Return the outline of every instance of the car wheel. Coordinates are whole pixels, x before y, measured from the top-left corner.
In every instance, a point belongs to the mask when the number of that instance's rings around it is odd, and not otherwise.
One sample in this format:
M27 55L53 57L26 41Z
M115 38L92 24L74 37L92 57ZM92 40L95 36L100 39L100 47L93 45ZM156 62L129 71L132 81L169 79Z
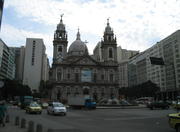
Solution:
M153 110L154 109L153 106L149 109Z
M179 124L176 128L176 132L180 132L180 126Z
M65 116L66 116L66 113L62 114Z

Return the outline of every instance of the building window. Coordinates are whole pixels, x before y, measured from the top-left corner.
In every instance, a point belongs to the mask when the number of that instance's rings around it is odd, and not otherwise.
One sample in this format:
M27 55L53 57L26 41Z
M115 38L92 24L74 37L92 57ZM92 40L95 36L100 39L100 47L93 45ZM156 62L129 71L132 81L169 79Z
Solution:
M109 58L113 58L112 48L109 48Z
M34 65L35 59L35 53L36 41L34 39L33 41L32 54L31 65Z
M87 88L83 89L83 93L84 95L88 95L89 94L89 90L90 89Z
M78 82L79 82L79 74L77 73L75 73L75 81Z
M70 73L67 74L67 78L69 81L70 77Z
M78 95L79 93L79 91L77 87L75 90L75 95Z
M62 46L58 46L58 52L62 52Z
M104 80L104 74L101 75L101 80Z
M96 82L97 78L97 74L95 73L94 72L93 81Z
M62 74L61 70L58 70L57 75L57 80L60 81L62 80Z
M70 93L70 88L68 86L67 91L67 97Z
M109 41L111 41L111 36L109 36Z
M67 69L67 78L69 81L71 76L70 75L71 72L70 69Z
M112 73L111 73L109 77L110 82L113 82L114 78L113 80L114 76Z

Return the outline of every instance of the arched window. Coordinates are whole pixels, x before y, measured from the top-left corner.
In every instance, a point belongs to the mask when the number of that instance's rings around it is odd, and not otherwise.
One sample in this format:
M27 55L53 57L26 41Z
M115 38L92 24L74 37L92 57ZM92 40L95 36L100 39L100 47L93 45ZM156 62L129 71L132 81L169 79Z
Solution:
M70 87L67 87L67 96L70 95Z
M71 72L70 69L67 69L67 80L70 80L71 76L70 75Z
M96 82L97 80L97 71L98 70L94 69L93 74L93 82Z
M112 82L114 81L114 72L115 71L111 70L109 72L109 81Z
M58 52L62 52L63 49L62 46L58 46Z
M62 91L58 90L57 97L58 100L60 100L61 96L61 92Z
M87 94L88 96L89 92L89 90L90 89L86 88L83 90L83 94L86 95Z
M79 82L79 69L76 68L74 71L75 82Z
M109 79L110 77L110 82L113 82L114 78L114 76L111 72Z
M57 80L60 81L62 80L62 73L61 69L58 69L57 74Z
M79 93L79 91L77 87L75 90L75 95L78 95Z
M104 81L105 79L105 70L103 68L101 71L101 81Z
M111 40L111 36L110 35L108 39L109 39L110 42Z
M109 48L109 58L113 58L113 53L112 48Z
M75 73L75 82L79 82L79 73Z

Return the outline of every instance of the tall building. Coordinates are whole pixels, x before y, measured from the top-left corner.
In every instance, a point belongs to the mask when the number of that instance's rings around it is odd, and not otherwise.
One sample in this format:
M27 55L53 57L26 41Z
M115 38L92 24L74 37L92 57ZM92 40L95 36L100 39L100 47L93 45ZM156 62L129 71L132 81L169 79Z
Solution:
M19 80L17 81L22 82L23 80L24 65L25 53L25 47L23 46L19 47L11 47L11 50L13 50L15 54L15 61L16 67L15 76L15 80Z
M15 54L0 38L0 79L8 79L13 80L15 77Z
M98 43L94 49L93 52L93 58L98 61L102 62L103 61L102 58L102 53L101 49L102 51L101 46L101 42L98 42Z
M0 0L0 28L1 30L1 26L2 18L3 10L4 0Z
M48 77L43 77L47 75L48 74L42 72L47 72L49 71L45 70L45 66L47 65L47 58L45 52L45 46L43 40L38 38L27 38L26 41L25 56L24 67L23 80L23 84L28 85L31 89L32 90L39 91L39 88L41 80L44 80Z
M98 52L100 51L101 59L97 59L96 57L89 55L87 46L81 39L80 35L80 31L77 32L76 39L69 47L68 52L67 49L68 42L67 33L65 27L63 23L62 16L60 22L57 26L57 28L54 34L54 39L53 44L54 48L53 53L53 64L52 64L50 80L53 86L51 90L51 99L67 99L68 95L87 94L94 98L96 100L103 98L111 98L118 97L118 74L117 51L117 46L113 31L108 20L107 25L104 33L104 37L101 43Z
M117 49L117 60L119 64L119 86L120 88L124 87L128 87L129 86L128 83L128 63L130 58L138 54L140 52L138 51L137 51L122 49L121 46L118 46Z
M143 83L147 81L147 76L146 61L146 52L141 52L143 53L138 54L135 56L131 58L130 59L128 63L128 84L130 87L135 85Z
M50 69L49 60L46 54L43 56L43 61L42 65L43 63L42 70L42 80L44 81L48 81L49 79L49 71Z
M139 52L140 51L130 50L122 49L121 46L118 46L117 49L117 61L120 63L126 61L127 61L132 57L138 54Z
M177 95L180 95L180 44L180 29L169 36L157 43L153 46L142 53L130 59L129 66L129 82L130 86L139 84L145 81L150 80L154 83L161 88L160 89L159 98L163 98L164 99L166 98L175 99ZM132 71L132 67L136 68L134 69L136 70ZM136 83L133 83L134 80L136 80ZM140 57L144 59L139 60ZM133 80L132 77L136 77Z
M119 72L119 86L120 88L124 87L128 87L128 62L130 61L127 60L125 61L124 61L118 64L120 65L118 66Z

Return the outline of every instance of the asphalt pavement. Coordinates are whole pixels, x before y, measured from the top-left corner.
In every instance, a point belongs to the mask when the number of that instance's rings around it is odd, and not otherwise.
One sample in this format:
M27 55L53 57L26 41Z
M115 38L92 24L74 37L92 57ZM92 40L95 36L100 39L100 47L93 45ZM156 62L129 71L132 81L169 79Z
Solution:
M167 114L171 113L175 113L176 111L172 109L166 110L159 110L161 109L154 110L150 110L146 108L143 107L139 108L126 108L120 109L122 108L108 109L104 108L93 110L68 110L67 115L68 116L59 116L47 115L46 110L43 110L43 113L41 115L35 114L26 114L25 111L20 109L16 107L10 107L9 110L10 119L10 123L7 123L5 127L0 127L0 132L23 132L27 131L27 128L25 129L20 128L20 126L15 126L15 117L19 115L20 119L24 118L28 121L34 121L36 127L37 124L42 124L43 128L43 132L47 132L48 129L53 129L54 131L52 132L174 132L176 131L169 127L168 123Z

